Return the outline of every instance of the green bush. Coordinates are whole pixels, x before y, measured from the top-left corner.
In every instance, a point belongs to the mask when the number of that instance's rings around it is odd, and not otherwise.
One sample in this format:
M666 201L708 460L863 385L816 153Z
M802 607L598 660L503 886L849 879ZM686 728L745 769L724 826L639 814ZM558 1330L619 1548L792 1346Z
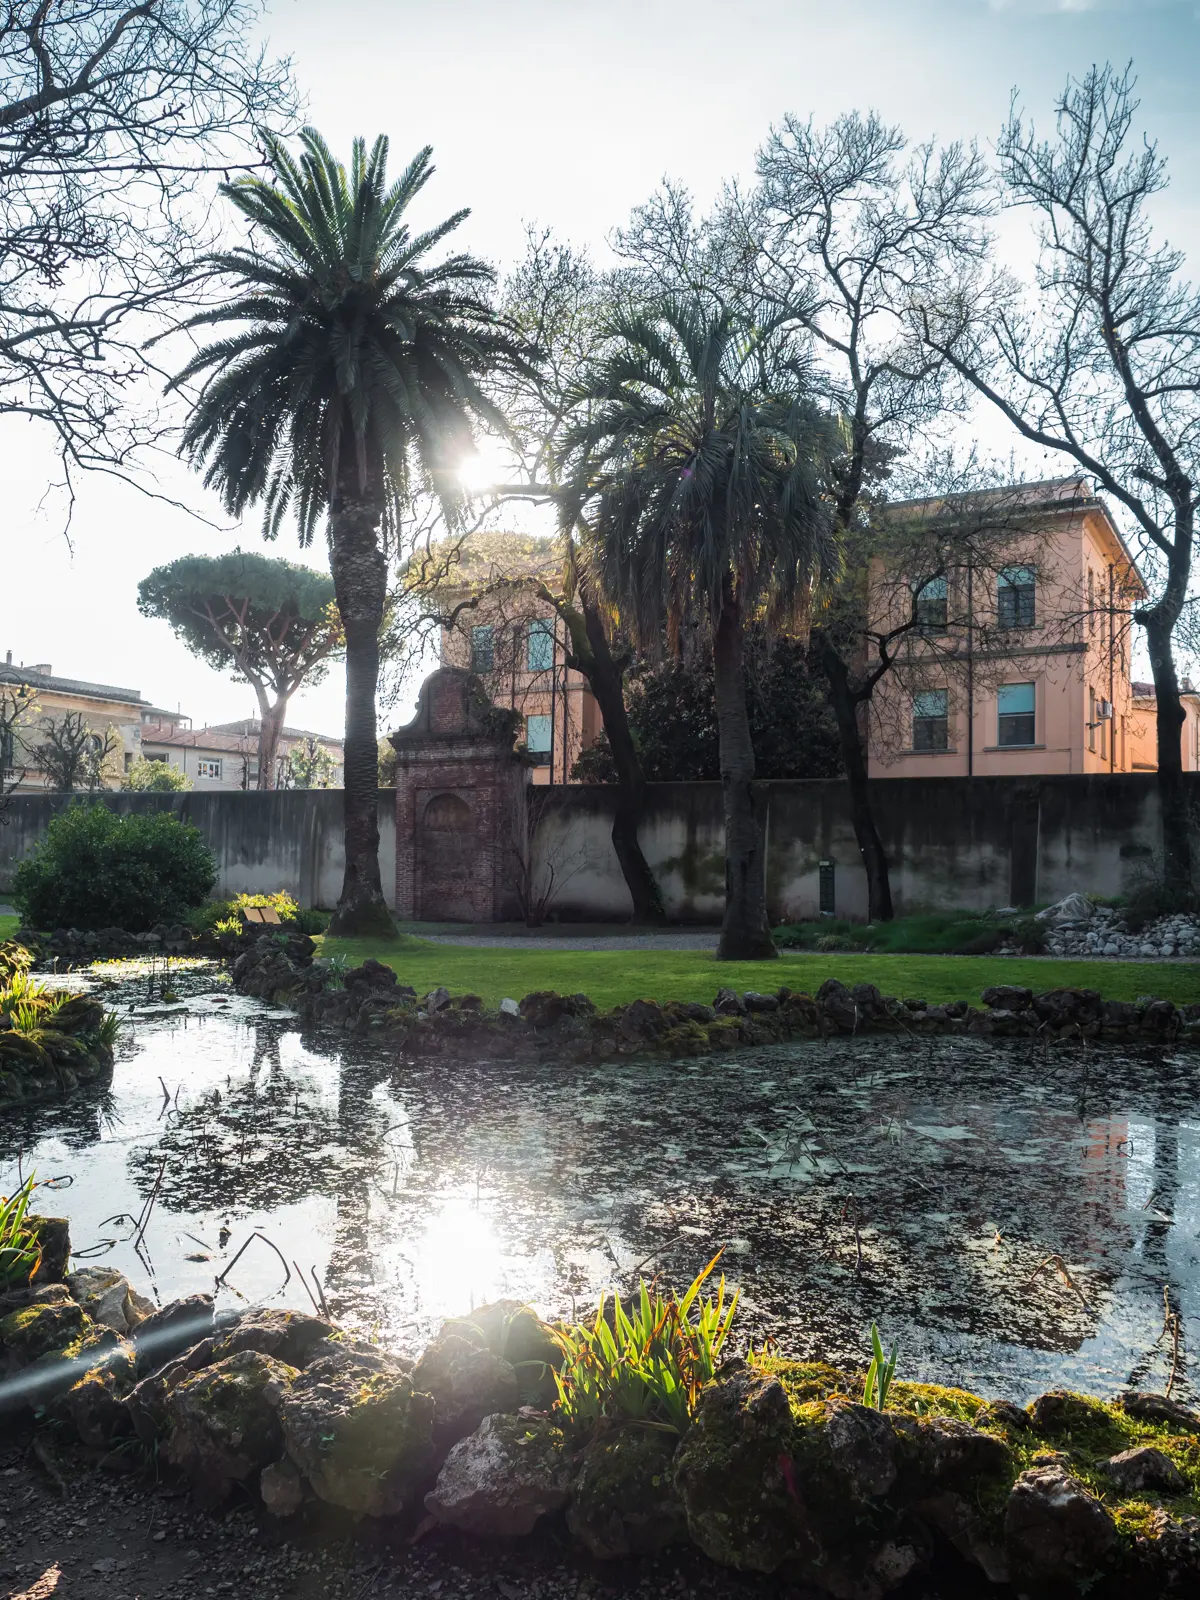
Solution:
M118 926L129 932L142 932L160 922L175 922L204 901L216 878L215 862L198 829L168 812L122 815L101 804L75 804L51 821L46 836L17 868L12 898L26 923L44 931L66 926L85 930Z
M186 920L193 933L200 935L210 932L238 931L245 925L241 913L246 907L273 908L290 931L312 935L324 932L329 920L329 913L310 908L302 908L287 891L279 891L272 893L242 893L228 900L210 901L190 912Z

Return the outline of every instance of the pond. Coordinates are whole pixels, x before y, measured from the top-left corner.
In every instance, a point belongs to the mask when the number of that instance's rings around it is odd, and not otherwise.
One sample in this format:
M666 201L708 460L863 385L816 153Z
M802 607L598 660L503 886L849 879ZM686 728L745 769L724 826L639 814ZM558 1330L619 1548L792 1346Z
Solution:
M174 978L177 1004L132 1003L110 1090L8 1115L0 1134L0 1193L30 1169L56 1185L40 1206L70 1216L76 1252L118 1268L159 1301L219 1284L219 1302L307 1305L323 1294L333 1316L413 1354L445 1318L502 1295L530 1301L550 1317L593 1306L601 1289L655 1273L683 1285L722 1247L722 1269L740 1291L742 1337L777 1339L785 1353L861 1362L871 1320L900 1345L899 1374L1023 1400L1059 1383L1107 1394L1131 1382L1161 1388L1176 1362L1175 1394L1196 1396L1188 1366L1200 1338L1200 1061L1184 1052L885 1038L776 1046L724 1060L552 1067L398 1060L376 1042L298 1029L290 1016L233 995L210 971ZM1180 1313L1178 1335L1164 1324L1164 1306Z

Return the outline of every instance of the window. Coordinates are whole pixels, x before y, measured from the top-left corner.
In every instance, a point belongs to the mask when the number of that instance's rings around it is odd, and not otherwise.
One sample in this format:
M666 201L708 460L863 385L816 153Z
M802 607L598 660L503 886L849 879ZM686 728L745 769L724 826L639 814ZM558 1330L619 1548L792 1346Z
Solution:
M1035 687L1033 682L1001 686L998 692L998 744L1002 747L1032 746L1035 742Z
M492 625L480 625L471 628L471 670L475 672L490 672L494 666L494 633Z
M526 717L526 747L529 753L536 758L538 765L548 764L550 760L552 735L551 717L547 715L534 715Z
M527 633L527 669L532 672L552 669L554 659L554 623L548 619L535 619L529 623Z
M1015 629L1032 627L1035 622L1035 572L1031 566L1014 566L1002 570L998 578L997 605L997 626L1002 629Z
M197 763L197 775L201 778L215 780L220 780L222 775L222 759L214 759L200 758Z
M944 689L927 691L914 695L912 712L913 720L912 745L914 751L934 752L948 750L948 692Z
M947 580L944 575L929 580L917 590L915 598L915 618L921 630L928 633L937 633L947 631Z
M1088 747L1090 751L1094 752L1096 748L1096 729L1097 725L1096 706L1096 698L1094 689L1089 687L1088 736Z

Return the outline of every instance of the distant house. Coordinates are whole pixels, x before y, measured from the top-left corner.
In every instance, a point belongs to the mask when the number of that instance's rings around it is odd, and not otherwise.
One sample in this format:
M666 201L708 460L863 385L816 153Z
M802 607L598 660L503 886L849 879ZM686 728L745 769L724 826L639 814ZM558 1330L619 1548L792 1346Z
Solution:
M259 720L254 718L193 730L189 716L153 705L139 691L54 675L49 664L14 665L11 650L0 667L0 692L26 692L31 712L7 748L0 751L6 786L17 776L16 793L45 789L46 777L37 764L36 750L47 720L59 721L68 712L80 712L99 740L111 730L119 745L106 765L103 787L119 789L123 775L140 758L163 761L187 774L196 789L244 789L257 787ZM279 744L277 781L288 782L288 756L294 751L305 753L311 743L329 753L332 763L326 787L343 786L343 749L342 740L291 727L283 729Z
M168 721L146 724L141 731L141 752L147 759L164 761L190 776L196 789L253 789L258 787L258 747L260 720L252 718L195 729L178 726ZM310 741L330 754L333 764L326 787L342 788L344 752L341 740L307 730L285 727L281 733L277 755L277 786L288 782L288 756L294 751L304 754Z
M98 739L111 729L121 744L109 764L104 787L119 788L121 774L140 753L142 720L149 712L167 718L172 714L158 711L137 690L56 675L48 663L26 666L13 663L11 650L0 667L0 691L27 692L32 713L5 750L0 751L0 760L9 781L18 774L17 793L45 788L45 775L37 764L36 748L43 736L46 721L60 722L67 712L80 712Z

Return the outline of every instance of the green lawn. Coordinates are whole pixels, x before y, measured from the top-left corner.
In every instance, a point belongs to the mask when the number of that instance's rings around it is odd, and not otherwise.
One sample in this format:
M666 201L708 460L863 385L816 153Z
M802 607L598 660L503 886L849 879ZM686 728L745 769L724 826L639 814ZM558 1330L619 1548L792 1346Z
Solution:
M1106 998L1132 1000L1147 993L1179 1002L1200 1001L1200 963L1146 963L982 957L786 952L770 963L725 963L702 951L581 951L445 946L404 935L397 944L383 946L368 940L317 939L323 955L345 954L355 964L371 955L396 969L400 979L423 993L443 983L453 993L477 993L490 1005L540 989L587 993L603 1009L640 997L711 1002L720 986L771 991L785 984L798 991L815 992L826 978L875 983L885 994L943 1002L960 999L977 1004L981 990L996 983L1024 984L1036 990L1073 986L1098 989ZM10 936L18 925L17 917L0 917L0 939Z
M785 984L798 991L815 992L826 978L875 983L885 994L943 1002L960 999L978 1003L981 990L996 983L1024 984L1038 991L1061 987L1097 988L1106 998L1131 1000L1148 993L1180 1003L1200 1000L1200 963L1145 963L981 957L784 953L774 962L722 963L705 951L583 951L443 946L404 936L397 945L383 945L371 940L320 939L321 955L346 955L355 965L370 955L394 968L401 979L422 993L443 984L454 993L477 993L490 1005L540 989L587 993L601 1009L639 998L696 1000L710 1004L720 986L771 991Z

